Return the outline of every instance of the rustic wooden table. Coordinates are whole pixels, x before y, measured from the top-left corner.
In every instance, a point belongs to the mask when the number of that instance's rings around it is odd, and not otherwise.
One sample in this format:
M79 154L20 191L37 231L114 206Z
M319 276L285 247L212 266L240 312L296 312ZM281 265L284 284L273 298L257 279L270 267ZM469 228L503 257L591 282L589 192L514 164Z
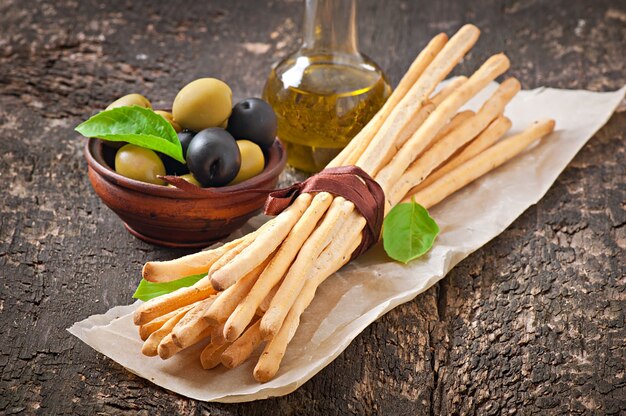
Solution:
M0 0L0 177L4 186L0 201L0 325L0 413L58 414L167 414L186 413L219 415L330 414L618 414L626 408L625 282L626 214L625 151L626 111L618 111L572 162L545 197L492 242L461 263L442 282L413 301L400 306L370 326L333 363L290 396L237 405L199 403L171 393L137 377L85 345L64 330L74 322L129 302L145 260L179 257L185 252L152 247L129 235L115 216L97 199L88 182L81 140L72 130L76 124L117 97L130 92L142 92L159 105L168 106L179 87L198 76L215 76L229 81L237 98L259 95L270 64L298 46L302 1L205 1L74 1ZM527 89L542 86L612 91L626 82L626 3L619 1L377 1L359 1L361 49L384 67L394 85L425 41L439 31L452 32L464 22L473 22L483 29L483 37L460 68L466 74L490 54L504 50L514 62L511 71Z

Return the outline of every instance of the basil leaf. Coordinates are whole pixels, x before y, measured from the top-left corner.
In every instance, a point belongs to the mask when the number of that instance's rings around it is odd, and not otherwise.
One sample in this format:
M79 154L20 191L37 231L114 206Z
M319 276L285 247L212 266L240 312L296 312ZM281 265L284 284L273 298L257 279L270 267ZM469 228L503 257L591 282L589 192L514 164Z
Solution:
M430 250L440 230L436 222L430 216L428 212L424 207L412 200L412 202L399 204L392 208L386 217L383 224L383 242L386 253L395 260L406 263L421 256Z
M75 128L77 132L86 137L103 139L110 141L122 141L160 152L173 158L181 163L185 163L182 150L182 146L175 131L169 122L152 110L138 106L125 106L103 111L95 115Z
M185 277L173 281L160 283L150 282L142 278L142 279L133 295L133 298L146 301L156 297L164 295L183 287L191 286L207 275L205 274L198 274Z

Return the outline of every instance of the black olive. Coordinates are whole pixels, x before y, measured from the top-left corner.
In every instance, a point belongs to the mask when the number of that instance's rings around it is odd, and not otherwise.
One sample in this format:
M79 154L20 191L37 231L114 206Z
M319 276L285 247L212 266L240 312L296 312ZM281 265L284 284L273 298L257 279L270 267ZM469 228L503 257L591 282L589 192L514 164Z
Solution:
M183 175L189 173L189 170L186 164L184 164L168 156L159 153L160 156L165 166L168 175ZM180 142L181 142L183 156L186 160L186 155L189 144L193 138L196 134L195 132L188 130L183 130L177 134Z
M196 179L205 187L213 187L225 185L229 183L236 177L241 165L241 156L239 148L234 138L226 130L219 128L208 128L197 133L192 140L187 150L187 166Z
M183 150L183 155L186 159L187 148L188 150L189 145L194 137L197 133L193 131L185 129L177 134Z
M242 139L251 141L255 143L265 150L271 147L275 139L277 131L277 119L273 109L268 103L259 98L248 98L236 104L233 109L228 122L227 130L234 138L238 140Z

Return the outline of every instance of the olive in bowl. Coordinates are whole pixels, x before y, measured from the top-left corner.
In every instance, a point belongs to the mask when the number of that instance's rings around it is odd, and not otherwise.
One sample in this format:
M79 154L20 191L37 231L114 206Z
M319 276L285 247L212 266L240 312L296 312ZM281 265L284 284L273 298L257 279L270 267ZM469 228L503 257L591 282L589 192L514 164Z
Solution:
M248 98L236 104L233 109L227 125L227 130L235 139L240 140L242 139L249 140L257 144L263 149L267 149L271 146L275 139L277 131L277 118L273 109L268 103L259 98Z
M247 192L252 189L265 189L269 191L275 188L278 178L286 163L286 153L281 142L277 139L268 152L265 167L261 173L241 183L217 188L197 188L193 193L181 189L141 182L121 175L114 170L115 156L116 150L103 145L103 141L93 138L87 141L85 155L88 165L88 175L93 188L102 201L120 217L128 231L137 237L149 243L170 247L205 247L226 236L242 226L248 219L260 212L264 204L267 194L260 192Z
M175 131L177 133L181 132L182 128L179 123L178 123L174 120L173 116L170 112L163 110L155 110L154 112L157 114L162 116L172 127Z
M238 140L237 142L241 156L241 165L235 178L230 183L231 185L240 183L254 177L263 171L265 164L264 154L260 147L256 144L247 140Z
M199 182L205 187L217 187L227 185L236 177L241 165L241 156L239 148L234 138L226 130L219 128L208 128L197 133L191 141L187 150L186 157L188 167L190 171Z
M184 128L194 131L200 131L207 128L220 126L230 116L232 104L232 92L228 85L222 81L214 78L202 78L191 82L181 89L176 96L172 108L172 113L175 120L179 124Z
M109 110L115 108L126 106L132 106L134 105L142 107L151 109L152 106L149 100L141 94L133 93L134 94L129 94L119 98L107 106L105 110Z
M115 162L114 167L116 172L125 177L139 181L159 185L165 185L164 181L158 177L166 175L166 170L164 164L158 155L154 151L131 144L126 144L117 151L115 157Z
M169 156L162 154L160 154L161 159L165 165L166 171L168 175L184 175L190 173L187 165L176 160ZM190 143L196 133L188 130L184 130L176 134L181 144L183 157L186 159L187 150Z

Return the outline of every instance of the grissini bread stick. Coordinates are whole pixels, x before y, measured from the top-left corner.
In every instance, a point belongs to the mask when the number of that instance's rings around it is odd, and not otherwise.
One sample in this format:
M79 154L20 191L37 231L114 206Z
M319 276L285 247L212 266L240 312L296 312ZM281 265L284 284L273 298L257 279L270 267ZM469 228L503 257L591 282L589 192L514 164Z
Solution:
M210 273L210 278L213 284L224 290L234 283L240 278L252 270L266 259L281 243L306 210L311 202L312 194L301 194L293 204L280 215L274 219L266 229L261 232L251 244L246 247L235 257L229 262L216 271Z
M373 176L377 173L381 166L385 165L393 156L392 149L398 135L404 134L410 121L422 107L436 87L452 70L475 43L481 33L474 25L465 25L451 38L426 68L415 83L385 120L378 133L372 140L358 160L357 165Z
M272 257L270 256L255 268L224 291L219 294L213 303L204 314L203 318L207 321L214 324L223 324L232 313L236 307L245 297L253 286L257 279Z
M431 98L430 101L436 106L440 105L450 94L464 84L468 79L466 76L458 76L451 81Z
M456 114L440 131L435 137L432 142L430 147L427 148L427 150L440 140L447 136L450 133L475 114L472 110L466 110Z
M187 276L207 273L212 265L224 254L242 242L245 238L245 236L238 239L211 250L203 251L185 256L174 260L164 261L152 261L145 263L142 271L142 275L145 280L152 282L165 282L179 279Z
M163 339L170 333L172 329L185 315L189 311L185 310L178 313L167 321L161 328L151 334L148 338L144 343L142 347L142 354L149 356L156 356L158 346Z
M264 359L260 360L255 372L257 379L262 380L268 377L272 377L277 369L287 344L293 335L293 331L283 330L281 327L282 335L276 335L276 339L269 342L263 355ZM504 106L519 89L519 84L514 79L509 82L502 85L492 97L483 107L483 112L479 112L481 119L485 118L488 122L494 117L502 111ZM300 319L295 319L292 314L292 318L285 322L284 325L294 325L294 323ZM472 131L468 132L464 129L459 130L466 136L469 134L473 138ZM480 130L483 123L475 123L475 130ZM464 121L472 120L473 116ZM306 285L311 285L307 280ZM443 140L437 143L445 143ZM463 143L468 140L464 138ZM311 299L313 295L309 295ZM296 328L298 323L295 323Z
M461 86L442 102L391 160L375 177L377 181L383 189L389 189L391 184L395 183L398 179L423 150L428 147L434 137L456 113L459 109L489 83L508 69L510 65L508 58L503 53L491 57Z
M190 287L181 288L176 291L152 299L140 305L134 313L134 321L135 325L143 325L162 315L166 314L182 307L207 298L212 295L215 295L217 292L213 287L208 277L204 277Z
M523 132L505 139L499 142L445 175L426 188L406 198L412 198L425 207L434 206L448 196L514 157L525 149L532 143L552 132L555 124L554 120L543 120L535 123Z
M164 315L158 317L140 326L139 327L140 338L144 341L155 331L161 328L169 319L177 314L182 311L191 309L194 305L186 305L174 311L168 313Z
M209 327L199 333L192 339L188 342L188 346L183 348L178 345L173 341L171 333L162 339L158 346L157 351L160 358L164 360L168 359L189 346L194 345L210 336L213 328Z
M361 237L359 233L352 241L346 240L334 240L330 247L320 256L322 260L318 273L311 273L302 290L295 301L278 333L268 341L253 372L255 379L260 382L265 382L273 378L278 370L288 344L294 336L299 324L301 315L313 299L317 288L325 278L335 272L350 259L350 255L360 244Z
M260 329L260 318L254 323L248 329L221 354L221 363L227 368L235 368L248 359L253 352L261 344L263 340Z
M272 301L261 322L261 331L265 337L269 337L277 332L303 284L303 278L319 254L333 238L343 222L344 218L349 214L347 206L341 205L347 200L337 196L319 225L303 245ZM333 205L343 207L338 209L333 209Z
M203 317L206 312L215 301L218 295L216 295L197 303L192 309L188 311L186 315L175 325L170 334L173 342L182 349L186 348L195 343L198 336L204 331L211 326Z
M230 343L226 342L219 344L215 344L212 342L205 347L201 353L200 357L200 361L203 368L208 370L216 367L221 364L221 356L224 351L229 347Z
M226 287L222 287L220 283L216 282L212 277L215 273L217 271L224 267L231 261L237 257L242 251L252 244L254 240L270 227L270 223L272 223L278 219L278 216L264 224L254 236L248 235L242 242L219 258L211 267L208 273L208 277L211 283L216 290L219 291L226 289ZM229 283L229 287L233 283L235 281Z
M450 157L460 148L475 137L503 112L504 108L521 88L519 83L515 78L511 78L502 83L476 114L461 124L458 128L451 132L444 138L438 141L414 162L394 184L388 196L390 203L394 206L414 186L423 181L433 170Z
M478 137L473 140L464 148L458 154L454 156L442 166L429 175L426 180L422 182L407 193L411 195L428 186L444 175L480 153L494 144L509 130L512 124L510 120L504 116L500 116L490 124Z
M268 294L259 305L256 311L256 315L261 316L266 312L270 305L272 300L281 284L282 284L282 278L270 291Z
M330 205L333 199L332 195L324 191L315 195L310 205L283 242L279 249L248 294L237 306L226 322L225 329L226 338L230 341L234 341L250 323L255 314L257 309L283 276L295 258L300 248L313 231L315 227Z

